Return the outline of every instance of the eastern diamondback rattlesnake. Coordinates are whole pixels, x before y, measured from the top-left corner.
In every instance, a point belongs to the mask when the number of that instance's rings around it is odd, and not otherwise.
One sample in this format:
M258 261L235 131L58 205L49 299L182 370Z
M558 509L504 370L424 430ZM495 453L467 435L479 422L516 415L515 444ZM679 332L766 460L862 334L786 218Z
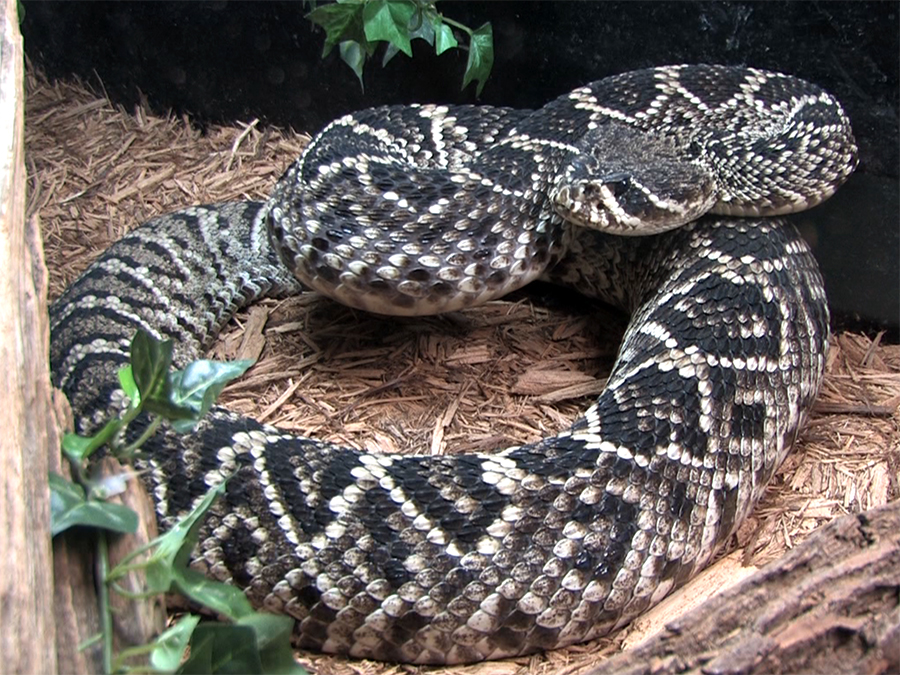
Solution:
M307 285L354 306L384 313L434 313L482 303L543 275L630 310L634 314L606 389L571 428L537 443L490 454L402 456L366 454L289 434L217 408L191 435L160 434L151 441L142 466L163 527L229 473L237 473L206 525L195 564L214 577L242 585L256 604L297 617L300 646L356 656L425 663L458 663L552 648L597 637L635 617L705 565L754 505L793 441L820 386L828 338L828 311L816 262L792 225L763 217L807 208L829 197L854 169L856 149L847 119L834 98L796 78L745 68L692 66L649 69L600 80L532 112L483 107L411 106L373 109L340 118L318 135L280 181L268 202L197 207L149 221L112 246L51 308L53 379L71 399L80 431L92 428L121 398L116 377L137 327L176 341L179 362L196 357L237 308L262 296L299 291L291 270Z

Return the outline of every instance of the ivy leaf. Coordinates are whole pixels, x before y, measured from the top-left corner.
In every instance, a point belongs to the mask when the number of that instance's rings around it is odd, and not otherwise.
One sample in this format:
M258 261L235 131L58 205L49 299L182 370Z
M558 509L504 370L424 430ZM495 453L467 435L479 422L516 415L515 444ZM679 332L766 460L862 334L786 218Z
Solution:
M294 660L290 639L293 631L294 620L287 616L256 612L238 620L237 625L251 627L255 633L262 665L263 671L269 675L305 675L306 671Z
M63 437L61 445L64 453L69 460L76 464L81 465L91 454L104 445L123 427L123 421L119 418L115 418L106 423L97 434L87 437L72 433L66 433Z
M139 329L131 343L131 374L143 401L154 399L165 400L167 375L172 362L173 348L173 342L169 340L162 341L155 338L145 331Z
M410 21L416 9L415 3L411 0L370 0L363 5L363 20L365 35L369 42L384 41L393 45L408 56L412 57L409 29Z
M166 630L155 640L155 645L152 650L149 658L151 666L158 671L167 672L174 672L182 661L184 654L195 628L200 620L200 616L188 614L182 617L177 623Z
M434 45L435 33L432 24L432 20L426 20L424 11L417 10L410 19L410 24L408 28L408 33L410 41L417 39L425 40L429 45ZM394 43L389 43L386 47L382 62L382 67L386 66L400 50Z
M346 41L364 42L365 38L365 31L363 25L363 3L335 3L318 7L308 14L306 18L323 28L327 32L322 57L326 56L334 46Z
M363 69L366 58L366 53L362 46L358 42L349 40L340 43L339 51L341 59L351 68L358 78L361 87L364 92Z
M442 22L440 16L436 16L433 22L434 40L435 53L439 55L446 51L457 47L458 43L450 27Z
M51 529L52 537L71 526L66 523L67 514L84 503L86 499L84 491L81 486L69 481L55 473L49 472L49 480L51 495L50 503Z
M210 360L198 360L191 363L185 368L171 374L169 378L169 402L174 409L190 413L185 418L172 420L173 428L180 433L190 431L195 425L211 408L213 404L228 383L246 372L253 364L253 360L238 360L230 362L222 362Z
M396 54L400 52L399 48L393 44L387 44L384 55L382 59L382 67L386 66L390 60L392 60Z
M178 674L212 674L259 674L263 671L254 631L249 627L211 623L203 623L194 630L190 644L190 656L178 670Z
M128 364L117 371L117 375L121 386L125 394L131 401L131 406L135 408L140 406L140 391L134 378L132 365Z
M66 433L63 437L61 445L63 451L68 458L75 463L79 464L95 450L95 437L86 437L71 433Z
M137 513L124 505L98 501L89 500L70 510L62 516L56 519L57 528L51 527L51 534L56 534L64 530L77 525L100 528L123 534L132 534L137 530L139 519Z
M182 673L264 673L268 675L306 675L306 671L294 660L290 642L293 620L288 617L259 613L253 613L232 625L205 623L196 628L190 644L190 656L177 672Z
M493 62L493 45L492 28L490 23L485 23L471 34L468 59L462 86L463 90L473 80L477 81L476 96L480 96L482 90L492 68Z
M74 526L84 526L100 528L122 533L134 533L138 525L138 515L128 507L117 504L88 500L82 487L52 472L48 475L51 493L50 505L51 509L51 536L54 536Z
M253 609L243 592L237 587L209 579L201 573L191 569L186 566L179 565L173 569L173 588L190 599L208 608L233 620L237 620L253 613Z
M436 26L441 24L440 15L436 14L435 12L433 16L426 17L426 12L419 10L411 17L408 32L411 40L416 39L422 39L430 45L434 45Z
M130 562L147 551L153 551L149 558L138 566L144 569L150 594L164 593L169 591L177 575L176 568L186 568L192 551L196 544L203 520L216 498L224 494L227 480L211 488L190 513L180 518L170 530L133 552L108 573L108 580L113 581L129 572L135 566Z
M120 373L120 383L127 388L131 386L129 380L133 379L144 409L169 419L177 432L190 431L209 410L227 383L243 374L252 365L252 361L244 360L226 363L208 360L194 361L182 370L169 372L172 362L173 345L171 341L159 341L143 331L139 331L132 342L131 369Z

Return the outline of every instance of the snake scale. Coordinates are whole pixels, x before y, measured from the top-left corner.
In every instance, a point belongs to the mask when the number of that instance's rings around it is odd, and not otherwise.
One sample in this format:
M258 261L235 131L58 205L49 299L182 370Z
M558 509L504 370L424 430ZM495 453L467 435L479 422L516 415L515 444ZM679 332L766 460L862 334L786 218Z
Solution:
M818 87L789 76L737 66L678 66L635 71L596 81L532 111L470 106L379 107L339 118L319 133L279 181L269 200L196 207L148 221L113 245L51 306L51 365L54 383L70 397L79 430L90 430L123 400L116 378L137 327L175 341L177 362L196 357L238 308L263 296L296 293L305 285L356 307L387 314L425 314L472 306L544 276L633 313L606 389L570 428L542 441L489 454L467 453L445 456L369 454L288 433L217 408L192 434L159 433L139 463L163 528L227 475L234 475L204 527L193 565L213 577L240 585L257 606L296 617L298 646L359 657L418 663L461 663L551 649L604 635L634 618L702 568L750 511L787 453L811 407L822 377L829 333L826 298L816 262L793 226L770 216L801 210L828 198L856 167L856 146L841 105Z

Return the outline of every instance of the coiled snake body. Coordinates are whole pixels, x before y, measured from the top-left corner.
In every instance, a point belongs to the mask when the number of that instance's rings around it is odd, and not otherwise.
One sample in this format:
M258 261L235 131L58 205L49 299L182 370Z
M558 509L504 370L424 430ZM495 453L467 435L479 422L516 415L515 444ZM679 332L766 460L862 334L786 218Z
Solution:
M793 226L763 216L803 209L829 197L855 167L855 146L846 117L833 97L789 76L742 68L688 66L651 69L603 79L530 112L484 107L408 106L367 110L339 119L319 134L279 182L268 202L197 207L149 221L112 246L51 306L52 377L71 399L80 430L91 429L121 400L116 377L137 327L176 341L179 361L194 358L238 307L266 295L297 292L301 281L348 304L382 313L435 313L483 302L544 275L632 311L632 318L606 389L569 429L539 442L490 454L407 456L369 454L302 438L216 408L192 435L160 434L150 442L142 468L164 527L225 476L235 474L206 524L194 565L215 577L240 584L257 605L297 617L299 646L377 659L427 663L459 663L553 648L600 636L632 619L703 567L755 504L798 432L819 388L828 340L828 311L816 263ZM708 212L752 217L698 218Z

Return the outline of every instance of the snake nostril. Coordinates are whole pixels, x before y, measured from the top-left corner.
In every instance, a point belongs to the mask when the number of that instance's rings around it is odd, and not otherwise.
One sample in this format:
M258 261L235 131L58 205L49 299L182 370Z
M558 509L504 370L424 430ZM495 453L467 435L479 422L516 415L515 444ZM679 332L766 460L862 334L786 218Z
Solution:
M630 174L624 173L617 173L606 176L602 179L603 184L607 186L612 192L615 197L618 197L625 193L629 188L631 184L631 178Z

